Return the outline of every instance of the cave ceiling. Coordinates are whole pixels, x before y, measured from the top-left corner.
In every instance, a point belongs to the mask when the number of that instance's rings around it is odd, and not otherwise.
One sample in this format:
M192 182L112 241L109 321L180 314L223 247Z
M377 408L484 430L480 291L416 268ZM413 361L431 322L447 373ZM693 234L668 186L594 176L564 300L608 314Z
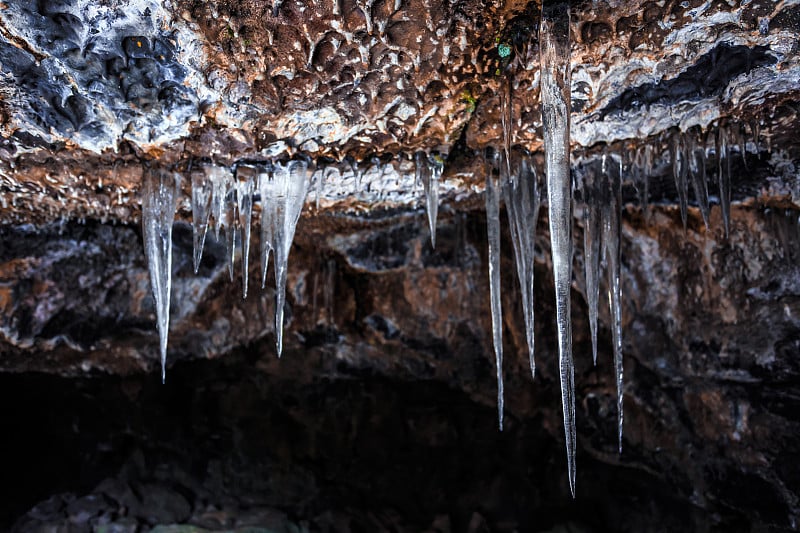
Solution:
M234 167L237 163L307 155L321 167L337 164L343 169L320 190L322 209L346 210L415 205L413 155L419 151L439 154L447 163L441 193L452 201L468 200L483 182L475 162L474 151L501 142L499 95L507 82L512 87L511 143L531 152L541 152L538 59L538 3L423 0L224 1L172 0L10 0L0 5L0 199L3 221L46 222L63 219L95 219L125 222L138 219L142 163L186 169L190 162ZM733 124L789 160L795 157L800 69L797 34L800 27L800 3L794 0L726 1L597 1L572 4L572 144L578 158L609 145L622 150L647 142L661 142L677 131L711 131L723 122ZM381 171L356 180L348 161L360 161L362 170L378 166Z

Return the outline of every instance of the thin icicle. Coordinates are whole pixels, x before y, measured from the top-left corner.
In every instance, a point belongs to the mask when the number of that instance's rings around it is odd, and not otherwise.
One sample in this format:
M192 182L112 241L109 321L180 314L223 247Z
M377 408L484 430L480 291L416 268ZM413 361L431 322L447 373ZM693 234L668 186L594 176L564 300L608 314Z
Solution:
M177 205L180 177L177 173L164 171L159 169L146 169L144 175L142 206L142 218L145 250L156 307L157 323L160 339L160 351L162 371L162 384L165 380L165 369L168 338L172 264L172 229Z
M261 284L262 289L265 287L270 253L273 253L274 231L274 227L273 214L274 208L272 200L275 195L271 168L259 168L257 183L261 204L260 227L260 241L261 269L262 273Z
M743 124L737 122L732 125L729 130L733 135L738 147L743 164L746 170L748 168L747 159L747 138L743 128Z
M243 298L247 297L248 288L249 266L249 252L251 233L251 227L253 196L255 185L255 169L252 167L241 166L237 168L235 185L236 189L238 224L239 232L241 240L242 256L242 272Z
M723 123L719 125L716 140L716 152L718 164L718 171L717 175L720 194L720 201L724 228L726 239L729 235L730 221L731 187L731 167L729 141L727 125Z
M575 458L576 448L574 367L572 349L571 311L570 291L572 276L572 188L570 170L570 112L571 108L570 23L569 2L550 3L544 2L539 35L540 45L540 79L546 172L548 185L549 219L556 298L559 347L559 364L570 490L575 496L576 467Z
M510 153L512 130L512 111L513 109L511 91L511 82L510 78L506 78L502 83L500 98L500 112L503 135L503 155L507 174L511 176L511 153Z
M234 269L236 245L237 223L237 212L236 188L234 184L225 200L223 218L225 220L226 252L230 281L234 281Z
M314 177L315 183L315 211L319 213L321 195L327 169L327 167L321 169L316 172Z
M707 184L706 161L706 150L704 136L700 132L697 137L692 136L687 143L688 159L690 172L689 173L696 200L697 200L706 229L709 229L709 204Z
M488 266L490 289L492 332L496 363L499 428L502 432L503 426L504 399L502 366L503 358L502 333L502 313L500 267L500 255L499 186L498 180L494 176L494 165L486 164L486 182L485 195L487 226L489 259Z
M756 154L760 158L761 144L760 140L761 138L761 124L759 119L754 118L750 123L750 127Z
M535 377L534 338L534 257L535 235L540 203L540 195L535 167L528 157L524 157L519 160L518 165L501 164L501 170L511 168L511 175L501 177L505 201L521 293L531 374Z
M192 192L192 215L193 237L193 265L195 274L198 273L203 251L209 220L210 214L213 185L211 180L207 179L205 172L202 168L194 168L191 170Z
M672 143L672 151L671 155L673 175L679 198L681 221L686 232L687 226L688 185L688 166L686 145L686 141L683 134L679 132L673 136Z
M583 193L585 205L584 210L584 262L587 297L592 344L593 364L597 364L597 342L600 260L602 223L601 206L605 201L599 187L596 164L588 165L584 178L584 186Z
M653 144L649 143L645 145L644 152L643 186L644 188L644 206L643 204L645 222L649 219L649 183L654 167L654 149Z
M622 349L621 320L620 257L620 221L621 199L621 183L622 175L611 172L604 172L605 187L608 192L606 200L602 204L602 239L607 268L609 292L608 296L612 321L612 335L614 354L614 365L617 390L618 427L618 437L619 453L622 453L623 409L623 372Z

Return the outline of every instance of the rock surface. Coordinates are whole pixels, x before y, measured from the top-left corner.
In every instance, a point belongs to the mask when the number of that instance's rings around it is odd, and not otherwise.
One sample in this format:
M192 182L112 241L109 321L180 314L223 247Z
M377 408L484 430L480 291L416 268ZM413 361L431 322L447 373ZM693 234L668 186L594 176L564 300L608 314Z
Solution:
M186 521L207 526L206 505L223 505L222 493L234 497L223 516L256 506L302 518L323 531L334 509L370 530L369 521L410 531L429 526L441 514L462 531L472 512L482 515L491 530L545 529L534 517L540 508L552 525L568 519L570 508L586 530L628 530L792 528L798 512L797 442L800 369L796 355L800 312L797 220L791 211L738 206L734 211L732 236L725 241L720 230L706 231L694 210L685 236L675 208L657 208L648 224L635 209L625 219L623 245L626 428L623 456L616 456L614 385L609 331L603 326L598 367L592 367L582 281L577 278L573 291L578 393L579 469L578 501L570 504L564 471L549 259L544 234L537 260L537 378L530 382L524 329L507 233L503 235L507 430L496 432L483 217L450 211L441 222L436 252L430 249L424 216L401 213L374 220L329 216L304 219L293 248L285 354L279 361L274 355L270 290L253 292L243 301L213 243L198 277L191 273L191 235L186 227L176 226L174 301L167 386L157 386L158 342L138 231L125 227L67 225L62 234L22 229L6 229L3 240L4 330L3 366L6 371L55 373L71 379L9 374L5 418L21 425L19 447L45 430L35 428L37 410L56 410L55 435L87 463L80 483L63 481L74 496L59 496L58 511L39 519L33 510L19 524L73 520L70 508L89 496L106 503L84 523L109 523L123 519L151 525ZM138 504L154 490L167 490L191 509L174 516L146 516L97 486L97 462L116 485L152 483L160 488L133 488ZM15 413L10 406L33 402L34 413ZM170 454L179 449L195 450L173 464ZM397 515L367 516L383 506ZM693 509L690 514L670 515L676 506ZM757 487L757 496L741 491L742 486ZM122 450L145 454L130 459Z
M475 150L500 143L499 90L508 81L513 91L512 144L539 157L538 3L421 0L300 2L166 0L20 1L0 3L0 419L9 434L0 467L0 529L132 531L240 530L257 526L269 531L741 531L793 530L800 515L800 345L799 198L800 3L796 1L573 1L573 147L576 163L608 150L625 155L647 142L657 147L646 218L637 204L638 182L625 183L622 251L626 426L623 455L616 454L616 409L608 313L602 300L599 365L593 368L579 248L573 287L578 425L578 499L569 498L560 414L550 249L544 221L540 221L536 255L537 378L529 380L526 340L509 234L502 234L502 270L506 371L506 430L496 432L485 219L480 211L484 167ZM187 175L192 165L224 166L302 155L315 158L323 187L313 188L291 252L284 356L274 358L274 292L256 288L257 263L251 263L249 298L228 280L224 241L208 237L199 274L193 274L188 178L185 183L173 241L173 285L167 386L158 385L158 335L139 225L142 165L172 167ZM725 238L716 196L716 156L709 158L712 204L710 230L694 206L685 232L676 203L678 195L665 154L677 131L699 138L722 123L743 134L734 150L732 232ZM436 250L432 250L412 161L419 149L446 159Z

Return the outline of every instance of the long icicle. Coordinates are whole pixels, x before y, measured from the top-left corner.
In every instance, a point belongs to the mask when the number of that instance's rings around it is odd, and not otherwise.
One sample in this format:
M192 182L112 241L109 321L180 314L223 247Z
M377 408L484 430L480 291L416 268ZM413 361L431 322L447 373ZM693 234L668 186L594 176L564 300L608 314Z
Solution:
M584 176L584 186L583 193L585 205L584 210L584 262L587 297L592 344L593 364L597 364L597 342L600 260L601 233L602 229L601 207L603 200L599 193L597 170L596 167L597 163L593 162L588 167Z
M282 355L283 337L284 307L285 302L288 258L299 217L305 202L309 184L308 174L308 165L305 161L293 160L280 170L276 168L274 173L277 189L277 196L272 200L276 210L273 219L275 223L274 234L274 258L276 285L276 305L275 312L276 346L278 357Z
M706 146L705 135L699 131L696 135L690 134L687 145L689 169L689 173L695 198L698 203L705 226L708 231L709 227L709 203L707 186L706 165Z
M723 123L718 126L716 141L716 153L718 164L718 172L717 176L720 195L720 201L724 228L726 239L729 235L730 225L731 183L731 167L729 143L730 139L728 133L727 125Z
M162 384L165 380L165 371L169 324L172 260L172 227L176 211L180 177L177 173L154 169L145 169L142 202L142 218L145 250L156 307L157 323L160 339L160 352L162 372Z
M528 157L524 157L519 160L518 165L510 164L511 174L505 178L501 178L513 247L518 278L520 285L528 348L529 362L532 376L535 377L536 369L534 351L534 260L535 234L540 203L540 195L535 167ZM501 164L501 169L507 169L509 165Z
M485 164L486 180L485 198L489 255L488 268L490 287L492 334L496 363L499 429L503 431L504 394L502 364L503 360L502 331L502 312L500 266L500 244L499 185L494 175L494 164ZM506 164L502 160L501 165Z
M572 187L570 171L570 120L571 98L570 31L569 2L544 0L542 7L541 27L539 32L541 93L546 172L548 185L549 219L556 298L559 348L559 362L563 413L570 491L575 497L576 465L575 458L576 448L574 367L572 349L571 307L570 294L572 275Z
M612 335L614 355L614 368L617 393L618 427L618 439L619 453L622 453L623 407L623 372L622 349L621 320L620 255L620 221L621 197L622 165L619 166L619 173L612 172L610 164L604 171L604 185L607 192L606 200L603 204L603 246L606 260L609 292L608 296L612 321Z
M268 167L262 167L258 169L257 185L260 197L261 208L260 223L260 241L261 270L262 274L261 281L261 288L265 289L270 253L274 253L273 243L274 243L273 201L274 193L274 182L272 172L272 166Z
M688 180L688 166L686 144L686 140L683 133L677 132L672 139L671 152L673 176L678 194L680 207L680 214L683 226L685 232L687 228Z
M242 276L243 298L247 297L248 289L249 267L249 253L251 234L251 227L253 196L255 185L255 176L256 172L254 168L249 166L241 166L237 167L235 184L236 188L238 224L242 251Z

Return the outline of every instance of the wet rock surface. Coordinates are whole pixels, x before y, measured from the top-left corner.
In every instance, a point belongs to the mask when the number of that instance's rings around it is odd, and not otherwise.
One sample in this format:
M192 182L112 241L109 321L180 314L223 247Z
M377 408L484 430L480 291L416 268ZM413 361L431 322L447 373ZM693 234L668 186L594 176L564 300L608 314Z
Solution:
M623 308L626 424L623 456L616 455L615 396L607 312L602 304L599 363L593 368L581 275L573 283L579 447L577 500L570 500L563 458L552 287L544 224L537 247L537 378L530 382L524 329L508 233L503 233L503 292L506 365L506 431L497 432L483 215L444 211L435 250L431 249L424 214L389 214L369 220L335 215L302 219L290 259L285 353L275 358L271 290L254 289L244 302L212 240L199 277L191 273L191 232L177 225L174 252L175 291L166 386L159 385L157 335L137 228L65 225L62 234L6 229L3 248L4 332L3 417L11 435L4 456L9 506L3 520L23 531L48 524L98 525L123 531L181 522L215 530L254 526L317 531L401 530L405 531L566 530L567 523L586 531L793 529L798 510L797 443L798 367L798 223L791 209L734 208L731 238L725 240L720 229L705 231L698 211L690 210L689 230L684 236L676 207L657 208L646 222L637 210L629 210L623 224ZM91 268L93 256L98 265L116 261L118 269ZM118 254L100 261L104 246Z

